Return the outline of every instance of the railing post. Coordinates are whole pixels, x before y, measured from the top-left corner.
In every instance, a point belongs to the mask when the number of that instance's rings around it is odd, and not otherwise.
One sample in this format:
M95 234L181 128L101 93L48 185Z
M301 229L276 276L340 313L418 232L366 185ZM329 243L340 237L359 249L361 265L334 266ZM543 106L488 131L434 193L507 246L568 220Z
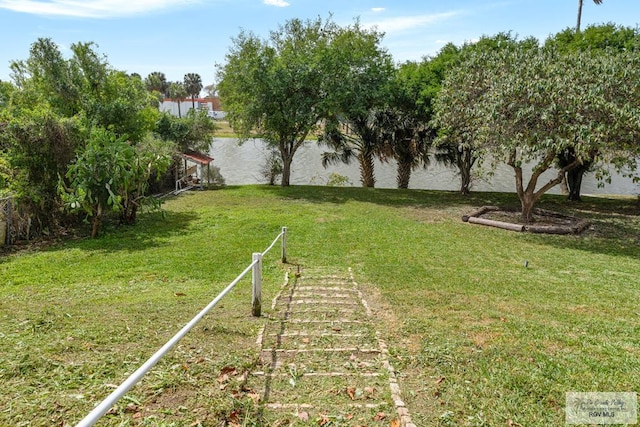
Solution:
M262 253L253 253L253 262L254 264L252 270L252 315L257 317L261 317L261 297L262 275Z
M286 245L287 227L282 227L282 256L281 254L282 263L286 264L287 262Z

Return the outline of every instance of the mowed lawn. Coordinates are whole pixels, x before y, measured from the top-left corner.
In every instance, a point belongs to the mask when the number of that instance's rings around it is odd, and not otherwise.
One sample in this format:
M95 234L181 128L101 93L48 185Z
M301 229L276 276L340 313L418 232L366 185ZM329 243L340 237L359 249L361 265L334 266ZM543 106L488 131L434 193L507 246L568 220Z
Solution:
M640 391L640 210L637 199L587 198L580 204L568 204L559 196L545 196L539 206L592 220L592 227L580 236L533 235L462 223L461 216L483 205L518 206L513 194L477 193L467 197L447 192L294 186L289 188L248 186L183 194L164 203L165 214L142 214L136 227L106 227L100 239L73 238L54 245L3 254L0 263L0 426L74 425L222 290L251 262L251 254L265 249L284 225L288 227L289 265L281 265L277 248L265 260L263 304L267 308L283 282L287 269L327 266L346 271L349 267L375 311L378 327L389 347L413 421L416 425L539 426L563 425L566 391ZM255 402L242 387L242 375L257 358L256 335L265 320L250 316L250 279L245 279L97 425L218 425L239 420L248 426L259 425Z

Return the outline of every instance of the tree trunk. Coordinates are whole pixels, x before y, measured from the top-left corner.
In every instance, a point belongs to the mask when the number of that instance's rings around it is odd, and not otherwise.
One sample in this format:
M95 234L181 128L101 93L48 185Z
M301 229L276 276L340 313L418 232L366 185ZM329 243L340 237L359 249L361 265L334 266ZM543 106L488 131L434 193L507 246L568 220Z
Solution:
M578 11L576 28L576 32L580 32L581 22L581 17L583 5L583 0L578 0Z
M371 188L375 186L374 165L374 160L372 154L362 154L362 153L358 155L358 160L360 164L360 168L361 182L363 187L371 187Z
M471 150L467 148L463 148L457 151L456 159L458 168L460 174L461 182L461 186L460 193L467 196L470 192L471 180L471 170L474 163L474 159Z
M136 202L129 202L124 205L121 216L121 223L125 225L131 225L135 223L137 215L138 206Z
M397 188L402 189L407 189L409 184L412 170L412 164L411 160L405 161L407 160L398 160L397 165Z
M182 100L178 99L178 106L179 118L181 118L181 101Z
M95 238L97 236L102 217L102 206L99 202L95 214L92 219L92 227L91 238Z
M471 177L470 170L466 168L461 168L460 170L461 182L461 186L460 191L462 195L468 195L470 192Z
M290 184L291 165L293 157L293 155L285 156L283 154L282 158L283 162L283 166L281 182L281 186L284 187L288 187Z
M569 188L569 193L568 200L573 201L581 201L581 195L580 197L582 179L585 172L588 167L584 167L584 164L571 170L566 173L567 181Z
M566 175L564 175L562 180L560 184L560 188L561 194L565 195L569 195L569 187L568 187Z
M522 219L526 224L530 224L534 222L533 212L536 200L534 195L528 192L524 192L520 198L522 211L521 213Z

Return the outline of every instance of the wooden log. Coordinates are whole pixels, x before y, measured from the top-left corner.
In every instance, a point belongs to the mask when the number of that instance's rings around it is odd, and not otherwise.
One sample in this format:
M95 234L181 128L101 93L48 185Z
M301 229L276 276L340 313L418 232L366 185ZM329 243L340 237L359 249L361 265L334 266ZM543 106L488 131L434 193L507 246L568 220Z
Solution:
M574 225L573 231L575 234L579 234L586 230L590 225L590 222L586 220L581 220L575 227Z
M574 225L562 225L558 226L550 225L529 225L525 226L525 231L534 233L563 235L570 234L579 234L586 229L590 225L588 221L582 219L578 224Z
M483 225L495 227L505 229L507 230L520 232L524 231L525 227L524 225L504 222L502 221L491 220L482 218L473 217L469 217L468 222L470 223Z
M479 217L484 214L491 211L496 211L500 210L500 208L495 206L484 206L468 215L463 215L462 218L463 222L468 222L470 217Z
M525 225L525 231L533 233L548 234L555 234L560 235L571 234L573 231L571 227L567 226L561 226L543 225L539 226L535 225Z

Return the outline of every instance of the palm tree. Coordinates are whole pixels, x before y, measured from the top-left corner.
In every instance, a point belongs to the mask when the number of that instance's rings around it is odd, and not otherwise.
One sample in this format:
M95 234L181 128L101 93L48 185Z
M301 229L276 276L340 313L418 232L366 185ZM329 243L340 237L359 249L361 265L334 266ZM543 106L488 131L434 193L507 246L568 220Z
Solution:
M347 119L339 119L334 116L327 120L324 132L320 139L322 143L334 151L322 153L322 165L326 167L331 164L343 163L348 164L355 158L359 162L361 183L363 187L375 187L374 163L375 157L383 159L385 146L380 112L369 113L363 112Z
M187 73L184 77L184 87L186 91L187 95L190 95L192 100L192 108L195 109L195 97L199 95L203 87L202 81L200 75L196 73Z
M174 99L178 104L178 109L179 117L181 117L181 111L180 106L182 98L183 100L187 95L187 93L183 83L179 82L175 82L170 84L169 89L168 88L170 98Z
M397 165L397 188L407 189L410 181L412 171L420 166L427 167L430 162L429 150L434 137L434 131L418 121L412 115L397 108L390 108L385 111L380 112L377 119L382 130L382 138L385 144L384 151L385 158L395 158Z
M580 32L581 21L581 17L583 4L583 0L578 0L578 12L577 19L576 32ZM593 0L596 5L598 5L602 4L603 0Z
M167 96L168 92L169 84L164 73L158 71L154 71L148 75L145 79L145 86L149 92L156 91L160 93L164 96Z

